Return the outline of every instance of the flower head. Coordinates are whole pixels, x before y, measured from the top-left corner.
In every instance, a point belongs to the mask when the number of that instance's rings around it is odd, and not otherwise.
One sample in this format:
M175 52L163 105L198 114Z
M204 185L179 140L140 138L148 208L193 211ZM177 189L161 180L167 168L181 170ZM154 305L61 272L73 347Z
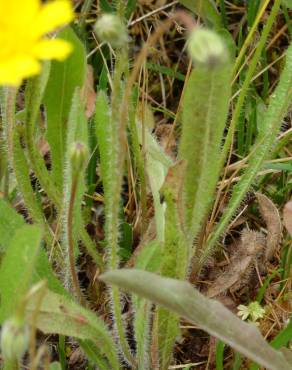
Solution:
M28 347L29 337L29 331L28 326L24 324L22 320L18 317L15 316L5 321L2 327L1 338L1 349L4 360L8 360L21 359Z
M122 21L117 15L111 14L104 14L101 18L97 20L94 28L95 32L100 40L108 43L114 48L120 48L126 45L129 40L127 30L125 25Z
M213 66L219 65L225 62L228 58L228 53L225 45L221 37L217 33L212 30L201 28L194 28L191 32L188 39L187 45L189 53L192 58L196 64L202 65Z
M40 60L56 59L61 60L65 59L71 50L71 45L64 40L56 39L49 39L45 37L49 32L53 32L59 27L69 23L73 18L73 12L70 0L56 0L43 4L38 0L0 0L0 85L18 86L24 78L30 77L39 73L41 69L41 65Z
M247 306L243 305L239 305L238 307L239 313L238 311L238 316L241 316L244 321L248 319L253 322L257 322L258 319L263 318L265 313L265 309L260 306L258 302L254 301L256 302L252 302Z
M69 156L71 161L72 171L74 176L78 176L83 169L85 164L88 157L88 149L84 143L80 142L73 142L70 148L69 152Z

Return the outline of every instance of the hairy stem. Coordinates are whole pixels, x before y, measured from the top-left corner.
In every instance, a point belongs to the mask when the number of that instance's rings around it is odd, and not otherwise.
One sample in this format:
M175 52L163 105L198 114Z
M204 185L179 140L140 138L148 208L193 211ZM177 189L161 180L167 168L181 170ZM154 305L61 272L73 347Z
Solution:
M48 78L50 69L50 65L45 65L42 74L29 82L26 89L26 108L25 131L25 136L29 159L33 170L41 185L48 196L55 204L59 209L61 205L61 196L51 177L46 167L43 159L36 145L35 130L35 125L39 111L44 91Z
M74 244L73 231L73 223L74 205L75 201L78 182L78 174L73 177L72 181L68 211L67 221L66 226L67 226L68 248L68 252L70 271L72 282L73 288L78 299L81 304L85 306L85 301L82 294L79 284L78 277L75 268Z

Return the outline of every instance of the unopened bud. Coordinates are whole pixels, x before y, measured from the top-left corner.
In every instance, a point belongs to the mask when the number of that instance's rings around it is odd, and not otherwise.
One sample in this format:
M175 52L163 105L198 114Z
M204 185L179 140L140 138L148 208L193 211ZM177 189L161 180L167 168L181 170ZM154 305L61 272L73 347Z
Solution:
M121 18L116 15L112 14L105 14L99 19L98 19L95 25L94 30L96 34L101 41L109 43L113 48L120 48L124 46L129 40L127 30L125 25L122 21Z
M202 28L194 28L190 35L187 43L189 54L196 64L211 67L222 64L227 60L228 56L228 51L221 37L214 31Z
M80 142L73 142L71 146L69 154L70 159L71 163L72 171L74 174L78 174L83 171L86 162L88 157L88 150L85 144L84 144Z
M29 331L28 326L24 324L22 320L17 317L12 318L5 321L2 327L1 338L1 349L4 360L8 361L11 360L16 360L16 359L20 360L27 350L29 343Z

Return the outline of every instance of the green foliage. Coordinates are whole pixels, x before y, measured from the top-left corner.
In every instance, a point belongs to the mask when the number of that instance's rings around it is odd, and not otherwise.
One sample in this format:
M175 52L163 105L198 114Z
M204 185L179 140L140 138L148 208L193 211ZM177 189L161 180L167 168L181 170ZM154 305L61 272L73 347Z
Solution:
M215 244L218 238L224 231L228 223L233 216L254 180L256 175L261 168L265 159L266 159L274 145L275 139L281 126L284 117L291 103L292 95L292 45L287 49L285 67L281 75L280 80L275 90L270 99L270 102L267 111L265 112L263 126L265 129L260 131L254 145L253 150L249 158L248 166L240 180L235 186L230 200L228 206L224 212L220 221L215 229L213 234L208 241L207 247L201 259L201 266Z
M10 245L12 239L15 235L21 229L25 226L25 222L22 216L17 213L5 200L0 199L0 233L3 237L1 239L0 243L2 250L2 252L6 252ZM46 252L43 248L39 248L34 265L32 280L32 282L36 283L42 280L47 280L48 287L54 292L66 295L66 291L59 280L54 273ZM29 230L33 231L33 229L27 225L28 229Z
M222 137L227 117L230 96L231 92L230 88L232 65L228 62L221 62L209 67L205 65L197 66L192 72L187 84L183 101L182 124L182 134L179 149L179 158L185 160L187 163L183 190L184 194L184 207L186 228L190 244L197 235L208 212L212 201L220 170L220 158Z
M292 7L292 0L282 0L283 4L288 8L291 9Z
M16 231L10 242L0 267L0 294L1 298L0 315L0 321L1 323L14 313L18 309L20 309L21 302L28 290L32 281L33 269L36 261L41 239L41 230L36 226L24 225Z
M78 163L78 158L72 157L72 146L75 142L87 148L88 144L87 121L85 117L84 107L81 98L80 90L76 89L73 98L68 120L67 141L66 141L64 157L63 181L64 183L63 204L64 220L68 219L69 204L72 193L72 185L76 182L76 186L73 210L73 233L75 241L75 250L77 250L77 243L79 231L82 224L81 203L86 186L85 181L85 168L78 168L77 173L74 168ZM88 159L86 156L83 161L86 163ZM66 239L69 236L65 236Z
M137 127L138 134L140 146L144 144L146 153L145 156L146 168L146 172L148 176L150 186L154 204L155 212L155 217L157 237L158 241L164 241L165 234L164 205L160 201L160 195L159 191L163 184L168 170L172 164L172 160L164 153L161 147L154 138L149 131L148 128L143 128L139 121Z
M199 326L210 334L215 336L231 346L235 349L261 365L270 369L280 370L284 368L291 369L291 364L289 364L282 353L273 349L267 344L256 326L244 322L235 316L219 302L206 298L188 283L168 278L164 278L149 272L132 269L123 269L105 273L101 278L108 283L117 285L123 288L150 300L185 318L194 324Z
M200 0L196 1L188 0L180 0L180 3L203 19L208 24L210 24L216 28L221 28L222 26L222 21L219 13L216 8L215 2L212 0Z
M0 243L1 247L1 251L5 251L8 247L11 240L17 230L24 225L24 220L4 199L0 199L0 230L1 238Z
M52 362L49 367L49 370L62 370L61 364L58 362Z
M78 305L67 298L47 290L39 307L37 296L33 297L29 302L26 309L27 319L32 320L34 319L33 315L36 309L38 310L36 325L43 332L49 334L57 333L62 335L71 336L83 340L88 340L92 343L88 343L89 349L93 342L96 353L101 353L107 358L112 369L119 369L119 364L114 343L104 323L92 312Z
M60 193L63 189L63 172L64 168L68 125L68 118L71 107L71 103L76 87L81 87L84 85L86 73L86 56L84 46L71 28L67 28L59 33L59 37L72 43L74 48L73 52L65 62L52 62L51 71L43 101L45 105L47 117L47 128L46 137L50 146L52 165L52 175Z
M114 75L114 87L110 107L103 92L100 92L97 98L96 109L96 132L100 155L100 166L103 185L105 205L105 240L106 244L108 268L115 268L119 266L120 259L119 240L119 225L120 221L119 212L119 207L121 200L121 190L124 166L125 153L126 149L125 142L125 132L120 130L121 124L120 119L122 96L122 90L121 79L127 67L127 58L124 51L120 51L117 56L116 69ZM111 292L112 307L117 333L121 348L126 360L130 363L134 361L125 335L125 331L122 318L120 299L118 290L114 287Z
M48 365L51 370L66 369L67 336L75 338L88 360L87 369L95 367L105 370L128 367L141 370L168 369L173 359L175 342L180 334L179 321L181 316L218 339L216 347L216 369L223 369L225 365L225 345L230 345L236 352L233 369L240 368L241 354L268 369L290 369L289 354L277 351L291 341L291 327L290 323L278 333L269 346L256 327L246 324L219 303L205 297L185 281L192 272L200 270L217 246L218 239L228 228L241 203L262 169L286 171L268 190L284 202L291 187L288 178L291 164L279 160L291 138L289 131L277 138L281 123L292 101L292 45L287 49L285 65L276 88L270 79L270 67L279 68L274 55L272 65L269 48L263 50L281 8L290 34L289 0L276 0L268 7L268 1L247 3L243 17L238 29L237 46L230 32L230 3L222 0L178 1L212 29L193 28L189 13L175 13L174 19L190 31L187 47L195 65L185 76L179 72L180 63L164 66L157 62L147 62L147 53L161 37L171 22L171 18L157 27L139 56L131 63L125 22L135 10L136 0L100 0L101 11L119 15L116 20L125 31L123 48L112 48L104 42L85 54L93 45L93 39L88 37L88 15L92 15L92 0L86 0L82 6L79 21L60 32L59 36L73 45L73 52L65 62L45 62L39 75L28 80L21 89L1 88L0 155L0 227L0 322L25 313L25 319L32 334L28 359L33 362L44 347L34 351L35 328L49 335L59 335L59 361ZM166 130L156 139L152 132L157 128L148 103L157 91L152 72L160 73L163 105L154 106L152 111L163 113L163 123L174 120L174 124L160 127ZM232 162L237 157L244 160L235 164L240 171L229 176L234 167L225 167L222 185L238 175L236 185L228 187L228 195L221 198L221 186L210 223L209 216L228 153ZM291 257L287 248L282 259L283 271L277 267L257 292L257 301L264 301L266 291L272 280L288 278ZM94 76L90 79L86 62L93 64ZM263 187L272 174L261 178L257 187ZM101 279L111 284L106 290L97 278L102 272ZM14 369L17 364L5 362L5 369ZM119 288L126 289L132 296L124 296ZM131 269L116 270L122 266L135 266ZM173 94L182 89L182 94L176 98ZM264 162L270 156L277 161ZM280 190L277 182L285 182Z
M187 271L188 259L189 254L186 237L183 229L182 210L182 200L180 196L182 190L184 177L186 166L186 162L180 161L169 169L166 179L160 191L161 195L164 200L166 208L165 213L165 233L162 251L162 258L160 270L161 275L181 279L185 279ZM161 369L168 369L172 358L173 348L176 338L179 333L179 327L178 329L179 320L178 316L164 308L159 307L157 310L157 333L159 356L161 365Z
M32 168L41 185L49 196L55 203L58 206L60 202L61 195L57 188L54 179L50 175L45 165L45 163L37 147L37 142L39 139L39 134L40 130L37 124L37 119L39 118L40 110L40 106L42 101L49 77L51 64L47 61L40 75L32 79L27 83L25 91L25 106L26 108L24 112L25 139L29 161Z

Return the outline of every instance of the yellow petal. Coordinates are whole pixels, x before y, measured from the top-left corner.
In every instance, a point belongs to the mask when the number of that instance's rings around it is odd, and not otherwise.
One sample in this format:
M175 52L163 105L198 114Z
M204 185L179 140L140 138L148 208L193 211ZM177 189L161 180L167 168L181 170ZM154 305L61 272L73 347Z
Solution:
M0 61L0 85L16 86L20 85L23 79L30 77L39 73L41 69L40 63L35 59L30 57L24 56L19 56L12 59L8 60L4 62Z
M40 0L0 0L0 23L5 25L8 24L12 24L19 25L24 24L31 25L31 22L35 20L36 15L39 10L40 6Z
M56 59L61 61L65 59L70 53L72 50L72 45L69 43L63 40L59 39L53 39L49 40L43 40L37 43L34 47L32 51L34 56L39 59L45 60L52 59Z
M69 0L56 0L43 5L35 21L34 28L34 34L39 37L49 32L55 31L59 27L65 25L70 22L74 17L73 9Z

